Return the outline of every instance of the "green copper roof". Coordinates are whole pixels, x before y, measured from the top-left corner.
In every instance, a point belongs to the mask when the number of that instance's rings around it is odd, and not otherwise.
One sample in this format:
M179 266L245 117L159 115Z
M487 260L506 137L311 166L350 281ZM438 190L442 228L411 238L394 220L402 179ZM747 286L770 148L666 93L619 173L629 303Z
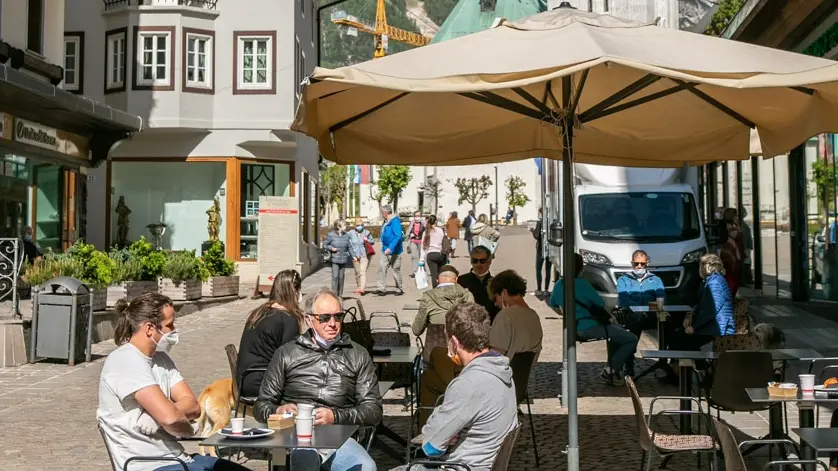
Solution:
M496 18L504 18L513 21L546 11L547 7L547 0L498 0L494 11L480 12L480 0L460 0L457 4L433 38L431 43L436 43L488 29Z

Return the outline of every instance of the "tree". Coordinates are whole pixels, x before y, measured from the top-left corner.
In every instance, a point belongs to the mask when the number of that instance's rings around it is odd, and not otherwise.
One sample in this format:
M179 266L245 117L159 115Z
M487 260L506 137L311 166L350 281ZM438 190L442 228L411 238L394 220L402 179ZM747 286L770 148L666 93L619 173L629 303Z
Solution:
M327 215L327 220L331 221L331 211L334 206L341 209L347 192L347 167L342 165L331 165L325 170L320 172L321 198L320 206L321 214Z
M835 169L831 163L821 160L817 160L812 163L812 182L816 185L818 201L819 206L827 217L830 213L830 207L834 206L832 203L834 199L835 192L836 178Z
M514 223L517 224L517 213L516 208L522 207L527 204L530 200L528 196L524 192L526 185L523 179L514 175L512 175L507 178L505 183L507 189L506 200L510 208L512 208L514 217Z
M449 15L458 2L457 0L425 0L424 4L425 10L428 16L436 25L441 26Z
M378 193L381 198L386 200L393 205L393 210L394 214L398 214L398 199L402 192L408 185L412 177L409 166L397 165L383 165L378 167L378 177L376 183Z
M735 15L737 14L744 4L745 0L721 0L718 4L718 8L715 13L714 13L710 23L705 30L703 34L720 37L723 32Z
M442 181L432 175L427 177L420 187L420 188L424 193L432 202L433 206L433 210L432 214L436 215L438 211L438 206L439 198L443 196Z
M476 205L481 201L489 197L489 189L492 184L492 179L487 175L473 178L458 178L454 183L459 193L458 205L467 202L471 205L471 211L476 211Z

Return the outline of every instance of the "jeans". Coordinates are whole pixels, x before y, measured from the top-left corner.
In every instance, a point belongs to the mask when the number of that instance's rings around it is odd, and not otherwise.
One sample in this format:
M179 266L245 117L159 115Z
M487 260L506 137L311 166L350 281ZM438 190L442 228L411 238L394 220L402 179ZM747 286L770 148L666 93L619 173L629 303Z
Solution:
M290 465L291 469L305 471L314 470L318 469L332 471L376 471L377 468L375 463L364 448L358 443L354 439L350 438L325 461L324 463L320 464L320 455L316 450L308 449L296 449L291 452L290 461Z
M536 258L536 273L537 291L541 291L542 283L542 267L544 267L544 272L546 279L544 286L545 291L549 291L549 289L551 278L551 273L552 267L551 262L549 258L545 259L542 254L540 250L537 249Z
M447 259L439 252L432 252L426 254L426 265L428 266L430 273L431 284L433 288L436 288L438 284L438 278L441 267L445 265Z
M411 257L411 274L415 273L418 269L419 263L421 260L421 252L422 250L421 243L416 244L412 243L409 247L411 251L410 255Z
M619 372L625 368L626 373L631 376L633 375L633 359L638 343L638 337L622 327L612 324L597 326L593 328L583 330L578 332L578 338L581 340L604 337L607 331L609 342L609 365L614 372Z
M385 291L386 285L386 276L388 271L392 268L397 289L403 293L403 283L401 269L401 254L397 255L385 255L382 253L380 257L379 269L377 275L377 290L381 292Z
M332 263L331 268L331 288L338 296L342 296L344 286L345 276L345 266L341 264Z
M191 462L187 463L187 468L191 471L250 471L245 467L230 461L209 456L194 455ZM181 464L173 464L158 468L154 471L183 471ZM138 464L140 462L131 462Z
M368 267L369 261L369 256L363 256L357 261L353 261L354 271L355 271L356 289L363 292L366 288L366 272Z
M473 249L473 242L472 238L469 238L465 241L467 242L468 254L469 255L470 255Z

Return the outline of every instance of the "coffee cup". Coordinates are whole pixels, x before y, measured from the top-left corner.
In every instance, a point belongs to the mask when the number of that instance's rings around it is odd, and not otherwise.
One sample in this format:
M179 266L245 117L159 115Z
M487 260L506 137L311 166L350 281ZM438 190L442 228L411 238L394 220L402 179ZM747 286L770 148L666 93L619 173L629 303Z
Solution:
M815 375L811 374L799 374L800 387L802 394L813 394L814 392Z
M295 422L297 436L298 440L303 441L310 441L312 437L313 423L314 419L311 417L305 418L301 418L298 416Z
M244 428L244 418L230 418L231 430L232 435L239 435L243 434Z
M308 404L297 404L297 418L313 418L314 405Z

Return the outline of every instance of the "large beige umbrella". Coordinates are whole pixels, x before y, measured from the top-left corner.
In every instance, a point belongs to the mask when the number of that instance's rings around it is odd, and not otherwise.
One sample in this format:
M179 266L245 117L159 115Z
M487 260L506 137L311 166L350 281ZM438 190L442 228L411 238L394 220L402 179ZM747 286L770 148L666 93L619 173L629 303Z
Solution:
M780 155L820 132L838 131L838 64L832 61L559 7L514 23L503 20L489 30L338 70L316 69L304 88L293 128L317 139L322 155L340 163L453 165L496 162L536 157L563 158L564 245L563 273L574 273L572 161L627 166L670 166L749 158L751 129L757 129L764 155ZM576 402L575 322L574 277L564 276L568 398L568 470L578 470L578 428Z

